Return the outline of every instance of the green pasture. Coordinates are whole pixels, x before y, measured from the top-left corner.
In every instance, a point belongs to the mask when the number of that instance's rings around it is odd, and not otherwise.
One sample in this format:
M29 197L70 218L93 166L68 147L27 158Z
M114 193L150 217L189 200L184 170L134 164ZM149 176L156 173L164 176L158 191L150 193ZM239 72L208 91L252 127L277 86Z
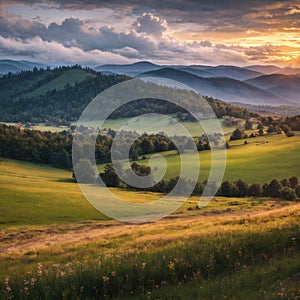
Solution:
M76 222L87 219L98 220L106 220L107 218L91 206L89 202L84 198L77 184L72 181L70 171L65 171L39 165L5 159L0 165L0 226L29 225Z
M279 135L275 134L229 142L230 147L227 151L226 168L223 180L236 180L241 179L249 183L263 183L268 182L275 178L280 179L287 178L293 176L300 177L300 133L298 132L296 136L287 138L284 134ZM167 167L166 173L164 178L169 179L178 175L181 169L180 156L174 151L169 151L162 154L166 161ZM208 178L211 167L211 151L203 151L199 152L200 168L199 180L203 181ZM182 157L186 166L191 170L195 167L195 162L191 159L192 155L187 152ZM152 168L155 175L154 165L158 170L163 167L160 160L153 158L152 163ZM148 165L150 156L147 154L147 159L139 160L138 163ZM99 165L99 171L103 172L103 165ZM218 163L218 150L216 153L216 159Z

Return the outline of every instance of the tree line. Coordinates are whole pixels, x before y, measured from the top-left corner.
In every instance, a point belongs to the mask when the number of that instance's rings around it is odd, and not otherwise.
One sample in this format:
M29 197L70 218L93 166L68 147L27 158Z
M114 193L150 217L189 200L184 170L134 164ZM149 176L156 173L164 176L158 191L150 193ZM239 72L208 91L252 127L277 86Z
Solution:
M290 130L295 131L300 131L300 115L296 115L294 116L289 117L285 117L275 118L270 116L266 117L262 116L258 119L261 121L262 125L269 127L272 126L276 131L276 128L290 128Z
M8 126L4 124L0 124L0 157L9 158L37 163L46 164L57 168L72 169L72 146L73 136L66 131L59 133L44 132L30 129L21 129L15 126ZM117 153L114 153L116 158L121 159L127 158L127 154L124 149L123 145L128 139L134 141L130 149L129 158L134 161L147 154L172 150L179 150L170 139L166 136L158 134L145 134L141 136L134 132L120 132L118 141L116 145ZM98 134L96 139L95 148L95 157L97 165L111 162L111 150L113 138L116 134L114 130L109 130L110 135ZM195 140L197 151L210 150L209 142L205 138L201 137ZM184 136L178 136L174 138L177 144L183 149L189 149L191 140ZM85 156L86 143L86 139L83 134L82 138L78 138L79 142L77 151L75 152Z
M295 176L289 178L285 178L280 181L275 178L268 183L261 184L257 183L249 184L240 179L236 181L224 181L221 185L217 192L216 196L241 198L248 197L263 197L280 198L288 200L294 200L300 197L300 186L298 183L298 178ZM167 193L171 192L179 181L179 175L169 180L162 180L149 188L141 189L130 185L121 180L115 171L115 167L118 169L118 174L122 174L125 180L130 176L130 172L127 170L123 170L121 164L115 164L115 166L111 164L107 164L100 176L108 187L116 187L136 190L140 190L163 193ZM192 195L201 196L208 181L200 182L192 182L188 180L181 179L180 187L176 190L180 193L184 194L192 188L190 187L194 187ZM153 178L147 175L151 175L151 167L140 165L134 162L131 167L134 173L142 177L147 176L149 177L149 183L153 182ZM207 187L208 191L213 188L214 183L209 183L212 185ZM89 163L87 163L86 168L89 168Z

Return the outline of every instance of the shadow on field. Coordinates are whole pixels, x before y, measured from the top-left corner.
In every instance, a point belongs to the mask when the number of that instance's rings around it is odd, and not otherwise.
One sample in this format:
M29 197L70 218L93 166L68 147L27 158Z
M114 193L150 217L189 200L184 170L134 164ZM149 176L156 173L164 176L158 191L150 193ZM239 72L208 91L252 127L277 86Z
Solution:
M74 179L70 178L62 178L55 180L56 182L71 183L76 183L76 181Z

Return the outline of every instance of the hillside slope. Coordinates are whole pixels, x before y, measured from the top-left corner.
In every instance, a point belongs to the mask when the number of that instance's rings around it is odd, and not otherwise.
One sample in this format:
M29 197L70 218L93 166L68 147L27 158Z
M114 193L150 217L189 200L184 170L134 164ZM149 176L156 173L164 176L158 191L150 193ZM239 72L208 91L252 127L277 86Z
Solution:
M143 62L132 63L134 64L120 65L104 65L96 67L95 70L101 72L105 74L120 74L129 76L134 77L144 72L160 69L162 67L146 61L145 62L141 61Z
M278 95L295 103L295 105L300 105L300 75L292 75L274 74L271 75L265 75L254 78L246 81L246 83L250 84L259 88L265 89Z
M72 67L62 67L54 69L28 71L24 71L18 74L8 74L0 78L0 121L5 122L47 122L59 124L67 124L68 122L77 120L85 107L96 95L107 88L129 78L124 76L104 76L90 69L84 69L78 66Z
M263 104L278 105L283 103L284 99L272 93L253 86L247 83L232 79L223 77L209 78L200 77L183 71L170 68L164 68L156 71L152 71L146 72L140 75L142 77L162 77L178 81L191 87L201 94L207 96L212 96L210 97L221 99L228 102L240 102L252 104Z
M30 98L33 97L38 97L44 95L48 92L55 90L59 91L64 89L67 86L74 87L76 83L80 83L89 78L91 78L95 77L95 75L84 70L76 69L74 70L70 69L72 70L68 70L57 77L51 81L45 84L30 92L23 95L21 96Z

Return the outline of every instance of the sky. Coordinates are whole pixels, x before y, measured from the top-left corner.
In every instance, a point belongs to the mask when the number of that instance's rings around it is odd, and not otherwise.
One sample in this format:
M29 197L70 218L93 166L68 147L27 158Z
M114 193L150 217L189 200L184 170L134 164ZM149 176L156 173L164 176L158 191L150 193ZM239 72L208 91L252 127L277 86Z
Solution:
M72 64L77 63L90 66L106 64L125 64L140 61L149 61L160 64L234 65L241 66L261 64L274 64L280 66L300 67L300 0L283 1L265 0L184 0L147 0L143 1L129 0L124 1L120 0L52 0L0 0L0 59L28 60L51 64Z

